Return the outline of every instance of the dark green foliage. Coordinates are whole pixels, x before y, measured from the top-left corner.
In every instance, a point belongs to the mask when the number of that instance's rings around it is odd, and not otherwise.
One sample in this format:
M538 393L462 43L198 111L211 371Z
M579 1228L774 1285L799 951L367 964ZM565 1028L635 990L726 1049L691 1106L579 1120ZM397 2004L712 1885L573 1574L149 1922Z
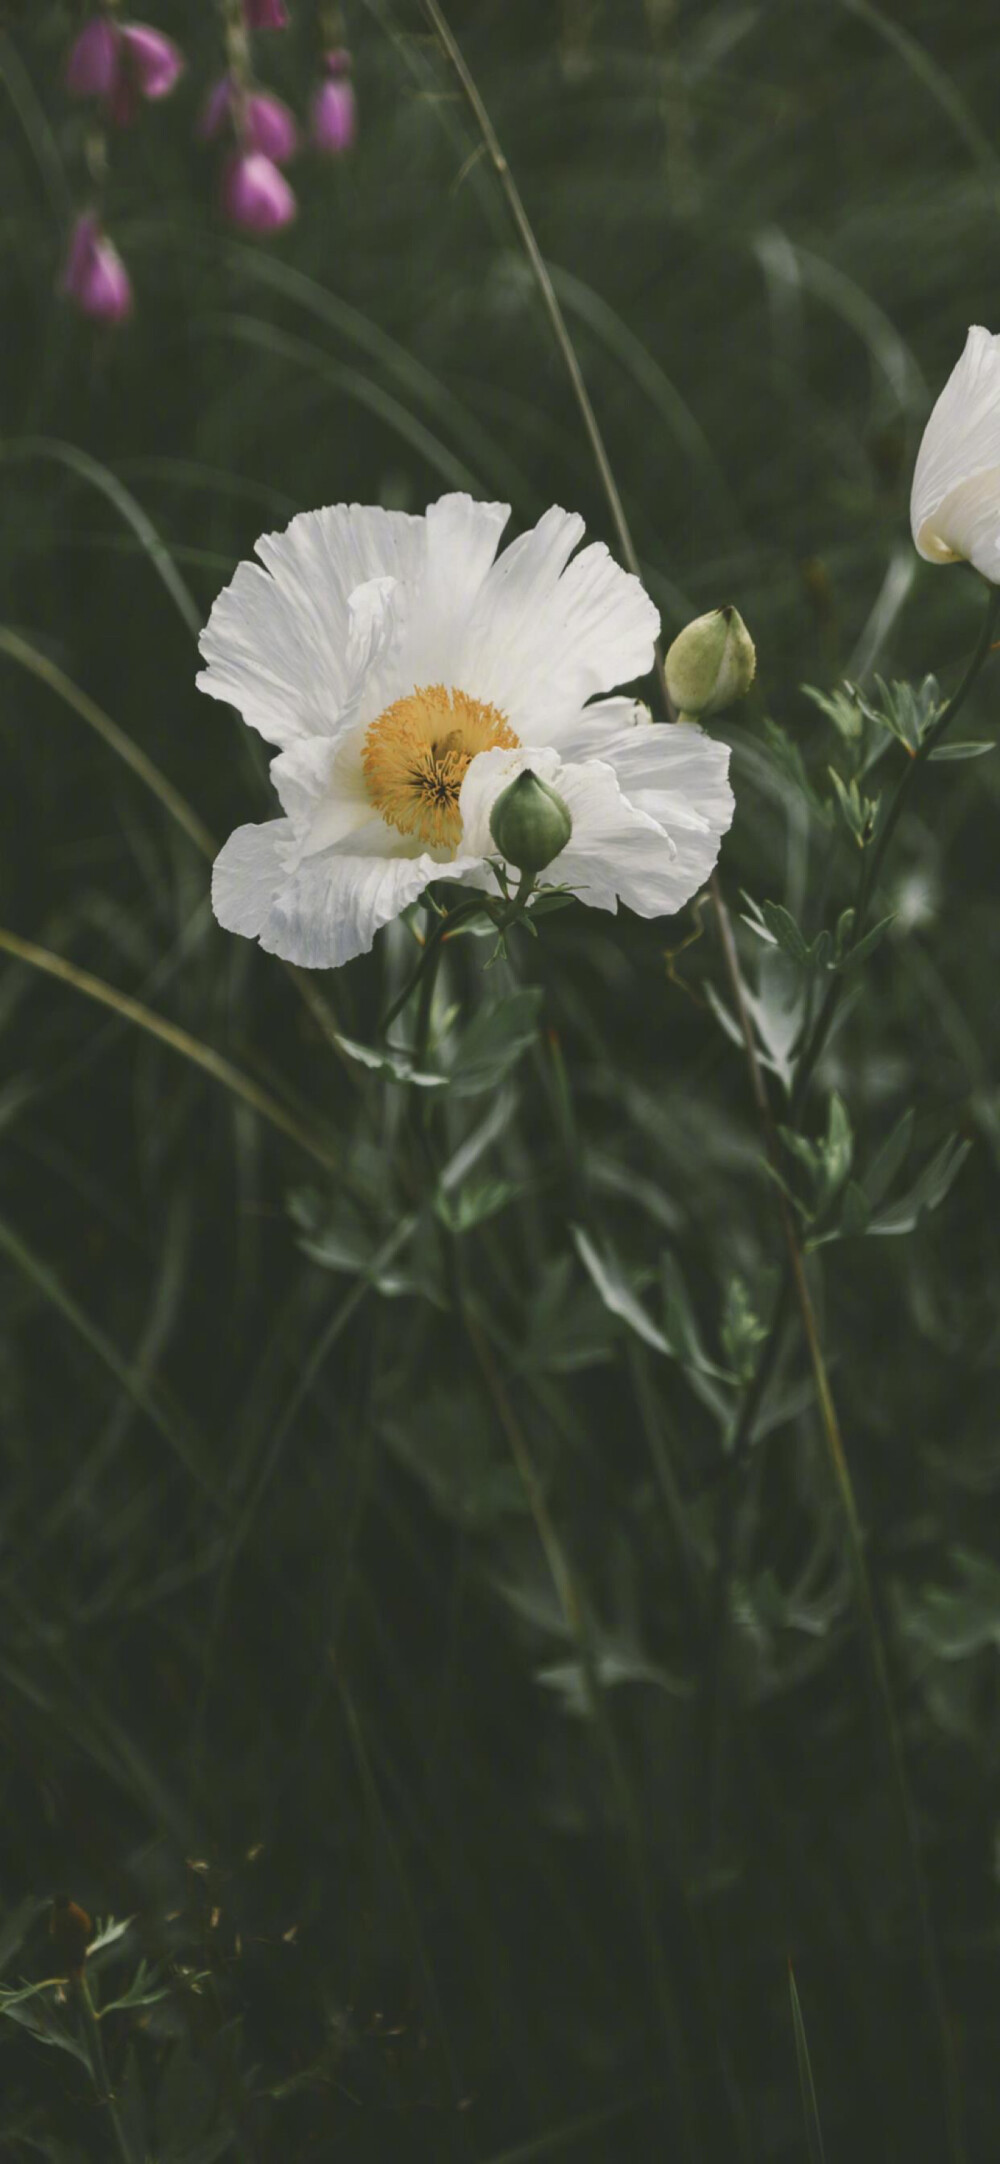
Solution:
M655 924L546 900L534 940L477 915L452 928L421 1029L421 978L382 1034L440 919L419 912L314 994L210 918L206 836L268 813L264 746L195 689L195 632L238 559L300 507L349 498L418 509L447 486L509 497L519 527L559 500L613 541L587 445L500 195L414 0L349 8L362 133L349 163L298 166L299 224L266 247L232 234L213 212L213 155L191 139L201 93L219 67L216 16L203 0L149 0L191 62L176 98L115 139L107 212L137 289L133 324L98 334L54 294L85 133L58 84L77 10L59 0L0 8L2 230L0 734L5 772L0 924L144 1003L277 1099L285 1131L179 1049L9 955L0 969L0 1378L4 1502L0 1548L0 2155L14 2159L299 2160L642 2160L939 2164L948 2157L939 2052L879 1712L866 1688L865 1617L800 1326L783 1290L782 1198L803 1242L857 1503L915 1817L972 2164L992 2164L1000 2131L996 1852L1000 1299L1000 931L996 659L918 772L871 892L861 888L889 807L981 632L982 583L912 556L905 503L922 422L974 319L997 325L997 16L992 1L464 0L454 19L549 259L665 629L732 600L757 642L757 687L717 728L731 740L738 812L721 861L781 1147L769 1175L710 910ZM49 1903L63 1892L94 1916L129 1918L86 1961L109 2095L80 1985L57 1981ZM302 109L318 51L318 10L293 0L294 32L258 43L261 73ZM158 771L124 760L107 716Z

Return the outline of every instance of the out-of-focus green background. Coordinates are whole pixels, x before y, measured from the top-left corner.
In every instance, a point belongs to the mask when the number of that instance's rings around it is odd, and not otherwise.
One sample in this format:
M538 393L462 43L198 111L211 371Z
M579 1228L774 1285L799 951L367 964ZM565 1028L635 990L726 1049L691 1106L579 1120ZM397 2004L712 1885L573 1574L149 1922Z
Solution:
M280 966L214 926L205 858L80 711L82 694L151 758L216 836L269 809L264 747L194 688L196 626L252 541L304 507L350 498L417 510L451 486L510 500L518 527L557 500L613 540L582 430L495 181L415 0L348 8L361 133L349 159L300 158L296 227L265 244L222 225L215 160L193 131L220 49L208 0L149 0L189 57L177 95L113 140L106 215L136 288L132 323L96 330L55 293L72 208L84 199L83 120L60 86L76 10L34 0L0 9L0 742L3 768L0 924L129 994L264 1082L363 1183L362 1204L217 1081L107 1008L7 958L0 973L1 1893L7 1986L48 1974L43 1902L57 1892L136 1923L97 1963L105 1999L149 1960L166 1995L102 2024L134 2156L461 2160L680 2158L683 2114L664 2045L665 2004L677 2001L697 2159L811 2160L787 1981L792 1957L829 2163L945 2156L925 2006L879 1737L867 1705L842 1531L794 1346L761 1448L735 1593L721 1825L706 1826L697 1579L722 1476L710 1401L670 1359L645 1359L587 1281L567 1230L584 1213L612 1239L651 1315L679 1278L710 1352L734 1276L766 1315L777 1252L742 1064L708 1004L719 970L709 929L668 970L663 953L697 930L566 911L510 966L544 993L544 1031L514 1076L467 1114L504 1205L459 1239L496 1389L457 1327L432 1221L391 1268L372 1261L412 1202L405 1094L340 1058ZM954 671L979 629L975 578L919 566L908 541L907 488L923 420L973 321L1000 325L1000 22L987 0L456 0L452 18L538 228L668 635L699 609L736 601L758 641L759 691L728 723L739 811L720 867L729 898L850 892L831 834L809 823L763 728L775 716L820 784L837 743L800 683ZM948 1201L907 1239L859 1240L822 1258L821 1313L889 1654L975 2160L996 2156L998 1694L999 768L988 758L930 770L895 854L895 923L825 1063L867 1147L913 1102L919 1161L955 1132L973 1147ZM113 2153L83 2065L10 2011L0 2028L0 2155L75 2160ZM520 1421L596 1624L603 1713L595 1722L505 1442L507 1418ZM342 1032L368 1042L407 952L404 931L321 988ZM255 42L261 77L304 110L321 32L311 0L292 0L292 31ZM449 991L481 997L481 956L457 957ZM968 733L990 732L998 694L987 675ZM663 1513L663 1465L680 1498L683 1541Z

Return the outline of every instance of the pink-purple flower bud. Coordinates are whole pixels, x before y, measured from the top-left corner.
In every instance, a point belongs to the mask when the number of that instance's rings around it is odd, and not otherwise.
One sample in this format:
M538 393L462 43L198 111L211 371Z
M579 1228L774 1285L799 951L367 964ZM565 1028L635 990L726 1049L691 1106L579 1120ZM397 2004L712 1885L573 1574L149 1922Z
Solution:
M172 91L184 69L184 57L176 43L157 29L139 23L122 25L121 36L124 49L124 67L143 97L152 101L162 99Z
M170 94L183 70L184 58L176 43L160 31L143 24L118 24L101 15L87 24L72 47L66 67L66 86L74 96L100 99L115 125L128 125L134 119L139 99L158 100Z
M109 99L114 91L120 70L120 39L118 31L106 17L98 16L88 22L75 41L69 53L65 73L66 88L76 97Z
M237 152L227 162L223 176L221 201L224 215L234 223L258 232L272 231L287 225L296 216L297 204L293 191L275 163L261 152Z
M95 213L81 214L74 227L61 280L61 290L90 318L111 324L123 323L131 315L133 300L131 285L126 268L115 246L103 231Z
M246 26L250 30L280 30L288 27L289 19L285 0L243 0Z
M312 107L312 138L316 148L328 155L339 156L349 150L355 142L357 131L356 102L352 83L343 75L332 75L316 92Z
M298 133L294 117L287 105L270 92L252 91L246 94L244 109L244 148L259 152L279 165L288 162L298 150ZM239 107L236 89L231 78L227 76L214 86L206 103L199 126L199 132L205 140L214 138L228 125L235 125Z

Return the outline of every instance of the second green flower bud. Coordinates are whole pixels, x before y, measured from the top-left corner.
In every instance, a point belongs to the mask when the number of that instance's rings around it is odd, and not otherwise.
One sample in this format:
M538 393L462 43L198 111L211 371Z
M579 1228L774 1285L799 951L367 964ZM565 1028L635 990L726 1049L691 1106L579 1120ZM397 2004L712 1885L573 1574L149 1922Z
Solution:
M746 627L736 608L729 604L691 621L671 644L664 663L669 694L680 719L699 719L717 713L742 698L750 688L756 669L756 651Z
M556 791L526 767L496 799L490 817L490 832L501 856L523 873L535 876L545 869L568 843L572 832L572 819L566 804Z

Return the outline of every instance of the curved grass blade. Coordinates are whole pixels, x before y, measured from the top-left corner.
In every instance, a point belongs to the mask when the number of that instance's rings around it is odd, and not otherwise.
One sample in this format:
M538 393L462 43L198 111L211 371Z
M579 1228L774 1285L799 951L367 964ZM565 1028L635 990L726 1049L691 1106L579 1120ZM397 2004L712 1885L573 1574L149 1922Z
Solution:
M742 527L737 505L707 437L683 397L657 361L608 301L577 275L548 262L553 286L561 304L596 336L643 393L699 476L703 485L710 490L730 530Z
M188 629L196 638L203 623L203 613L177 569L170 551L146 512L116 475L104 464L76 446L54 438L28 436L0 444L0 460L11 462L47 460L60 464L103 495L137 537Z
M1000 209L1000 161L990 140L980 128L963 97L954 84L911 33L867 0L836 0L838 4L868 26L895 51L948 117L973 158L996 204Z
M0 950L69 986L131 1022L185 1058L254 1109L266 1122L291 1139L326 1170L340 1170L340 1159L332 1144L307 1130L277 1099L221 1054L114 987L50 951L0 927Z
M492 474L520 505L538 509L542 501L535 486L477 419L436 375L365 315L288 262L232 242L224 253L236 268L287 297L346 338L383 367L410 396L421 400L487 473Z
M197 814L158 767L114 721L56 665L19 633L0 625L0 654L6 654L42 681L80 717L136 775L160 802L202 854L211 861L216 855L217 844Z
M825 2164L825 2153L805 2028L791 1956L788 1956L788 1975L790 2002L803 2115L807 2141L809 2164Z
M261 319L234 314L209 318L200 328L204 332L225 335L265 353L276 360L313 370L322 375L331 388L364 405L439 474L450 486L479 495L483 494L483 482L397 398L356 370L334 360L320 348Z
M188 1434L185 1424L168 1407L160 1390L146 1377L134 1369L95 1322L85 1314L46 1263L33 1253L13 1229L0 1217L0 1248L73 1330L165 1440L191 1477L204 1492L219 1502L214 1485L205 1472L206 1454L196 1437Z
M60 221L69 219L72 211L72 196L60 156L55 136L16 48L6 31L0 31L0 76L34 155L53 209Z

